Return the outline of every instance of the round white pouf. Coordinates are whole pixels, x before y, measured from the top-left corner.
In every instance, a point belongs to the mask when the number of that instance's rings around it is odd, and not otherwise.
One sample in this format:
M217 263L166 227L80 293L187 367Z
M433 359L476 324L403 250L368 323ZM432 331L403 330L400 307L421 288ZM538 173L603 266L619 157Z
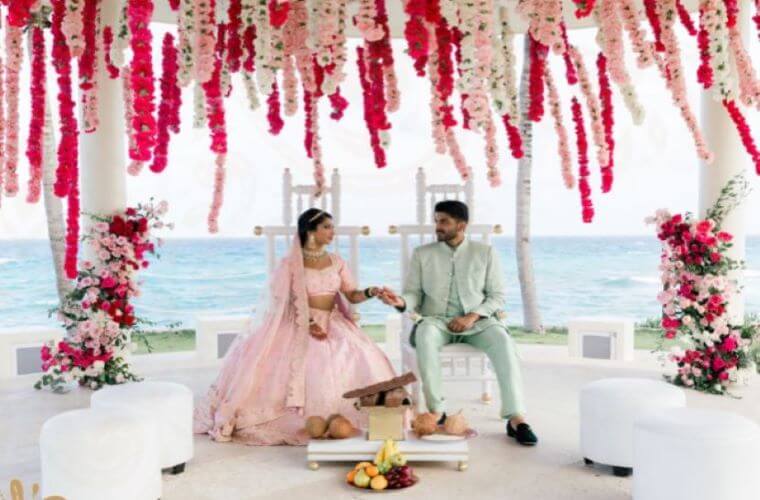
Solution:
M675 407L684 407L686 403L685 393L680 389L663 381L635 378L608 378L595 381L584 386L580 393L580 441L581 451L587 464L593 462L613 466L613 470L616 475L625 476L630 475L633 464L633 426L636 419L649 413Z
M190 389L183 385L169 382L145 381L105 387L91 395L91 407L111 407L128 408L139 412L147 419L158 424L159 440L159 463L161 469L172 468L173 474L184 471L184 464L193 457L193 395Z
M135 413L108 408L72 410L52 417L43 424L40 439L42 498L57 495L74 500L156 500L161 497L161 477L158 459L157 428Z
M679 408L668 410L639 419L635 424L633 499L638 500L671 500L678 498L693 500L757 500L760 495L760 426L745 417L727 412L712 410Z

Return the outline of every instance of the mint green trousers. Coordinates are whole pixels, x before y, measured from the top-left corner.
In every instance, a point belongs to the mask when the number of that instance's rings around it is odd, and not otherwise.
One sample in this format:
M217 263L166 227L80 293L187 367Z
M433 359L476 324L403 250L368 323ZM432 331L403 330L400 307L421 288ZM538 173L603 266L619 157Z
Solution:
M501 399L501 417L506 419L525 414L522 377L515 343L503 325L491 325L477 333L465 335L456 335L436 324L424 320L416 326L414 343L428 411L438 413L446 411L446 403L442 389L440 358L439 353L443 346L454 343L466 343L485 353L491 361L499 386Z

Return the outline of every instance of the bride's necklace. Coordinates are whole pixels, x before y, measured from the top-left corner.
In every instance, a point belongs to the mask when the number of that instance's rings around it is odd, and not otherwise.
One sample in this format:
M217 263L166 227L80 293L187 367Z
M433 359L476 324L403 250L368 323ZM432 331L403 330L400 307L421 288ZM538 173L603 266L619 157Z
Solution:
M306 248L302 250L305 260L312 262L315 262L319 260L327 254L327 250L323 248L319 250L310 250Z

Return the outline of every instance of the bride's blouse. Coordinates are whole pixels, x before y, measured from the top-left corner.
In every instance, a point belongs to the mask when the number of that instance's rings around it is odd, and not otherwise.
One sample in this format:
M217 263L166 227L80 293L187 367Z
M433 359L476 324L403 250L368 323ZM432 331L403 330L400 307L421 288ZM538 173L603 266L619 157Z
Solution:
M323 269L317 269L305 267L305 280L307 293L309 297L330 295L334 295L339 291L346 293L356 289L356 285L345 261L335 254L329 254L331 264Z

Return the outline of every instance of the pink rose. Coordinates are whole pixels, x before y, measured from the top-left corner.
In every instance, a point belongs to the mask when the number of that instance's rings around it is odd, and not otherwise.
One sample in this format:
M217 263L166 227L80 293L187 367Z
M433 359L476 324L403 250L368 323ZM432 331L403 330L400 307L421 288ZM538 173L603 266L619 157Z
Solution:
M116 282L113 277L109 276L102 278L101 286L107 289L112 288L116 286Z

